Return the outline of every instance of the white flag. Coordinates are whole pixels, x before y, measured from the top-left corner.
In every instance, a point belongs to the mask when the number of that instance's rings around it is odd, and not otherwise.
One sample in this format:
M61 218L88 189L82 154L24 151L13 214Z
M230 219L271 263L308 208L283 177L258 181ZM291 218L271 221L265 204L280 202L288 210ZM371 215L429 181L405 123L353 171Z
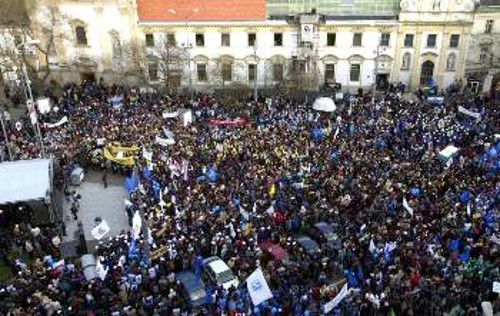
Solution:
M253 305L256 306L267 300L271 299L273 296L265 279L260 267L258 267L246 280L248 292L249 292Z
M334 134L334 140L336 140L337 136L338 136L340 128L339 130L339 126L338 125Z
M404 207L408 212L412 217L413 215L413 208L410 207L407 200L405 199L407 198L403 198L403 205Z
M137 239L139 236L141 230L142 222L139 212L140 211L136 211L133 217L132 222L132 229L134 238Z
M105 220L101 220L103 221L97 226L92 229L91 233L93 237L97 240L99 240L103 238L110 230L110 228L106 221Z
M369 250L372 254L376 252L377 250L377 249L374 242L373 238L372 238L369 245Z
M98 277L103 281L104 281L108 272L109 268L107 267L105 268L101 261L103 258L104 257L99 257L96 261L95 272Z
M273 216L275 211L274 206L275 205L271 205L266 211L266 213L270 215L271 216Z
M326 315L328 313L336 307L343 299L349 295L348 286L348 284L346 283L338 294L330 301L323 305L323 311Z

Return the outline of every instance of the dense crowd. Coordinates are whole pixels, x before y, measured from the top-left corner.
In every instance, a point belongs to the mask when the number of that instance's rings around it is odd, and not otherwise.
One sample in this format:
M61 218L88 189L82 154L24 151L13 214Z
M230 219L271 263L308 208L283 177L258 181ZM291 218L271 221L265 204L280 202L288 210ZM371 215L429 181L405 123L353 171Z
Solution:
M456 94L439 106L423 100L407 102L397 93L389 93L379 98L350 96L339 103L336 113L315 112L310 105L279 97L256 103L222 99L206 94L197 94L192 102L186 95L162 96L101 84L67 85L51 113L40 116L46 151L57 157L58 185L67 185L69 172L75 166L126 173L130 198L125 207L129 215L140 209L149 229L135 240L132 230L100 242L95 254L109 270L104 280L87 281L78 265L67 262L60 268L49 268L44 257L48 254L58 260L59 231L23 224L13 227L18 253L28 251L32 260L28 264L19 259L12 262L16 277L0 294L0 313L11 315L181 315L318 315L341 288L328 285L345 279L352 291L330 314L335 315L490 315L500 310L500 301L491 284L499 279L499 235L497 222L500 199L499 108L475 98ZM239 287L226 290L208 282L205 309L193 311L175 278L176 273L188 269L199 274L201 259L215 255L221 257L241 280ZM322 246L320 257L310 257L293 239L319 221L333 223L338 240L336 248ZM109 162L95 151L104 144L114 142L152 152L152 159L139 154L134 166L129 167ZM262 268L273 294L272 299L257 306L252 305L244 280L257 266ZM16 158L38 157L40 149L33 135L11 123L8 128ZM268 240L281 246L288 255L288 260L272 260L259 245ZM187 127L163 114L191 108L195 121ZM249 122L244 126L218 127L207 124L210 119L229 119L242 116ZM461 150L447 163L438 157L439 152L451 143ZM456 110L459 105L482 115L479 120ZM52 128L43 124L56 122L65 116L69 117L69 123ZM174 134L175 144L166 146L156 140ZM113 107L110 100L115 96L122 96L122 105Z

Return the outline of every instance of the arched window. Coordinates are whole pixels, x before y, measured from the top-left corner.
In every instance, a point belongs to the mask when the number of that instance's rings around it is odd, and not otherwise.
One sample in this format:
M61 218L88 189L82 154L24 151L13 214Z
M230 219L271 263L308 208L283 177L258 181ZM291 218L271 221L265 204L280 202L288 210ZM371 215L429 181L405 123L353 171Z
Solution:
M408 52L403 55L401 69L406 70L408 70L410 68L411 58L411 54Z
M122 53L121 46L120 38L118 33L114 31L110 32L110 34L112 47L112 56L115 58L120 58Z
M75 27L76 43L79 45L87 45L88 42L87 41L86 31L84 27L82 26L77 26Z
M455 70L456 60L456 54L454 53L450 53L452 54L449 54L447 59L446 66L446 70Z

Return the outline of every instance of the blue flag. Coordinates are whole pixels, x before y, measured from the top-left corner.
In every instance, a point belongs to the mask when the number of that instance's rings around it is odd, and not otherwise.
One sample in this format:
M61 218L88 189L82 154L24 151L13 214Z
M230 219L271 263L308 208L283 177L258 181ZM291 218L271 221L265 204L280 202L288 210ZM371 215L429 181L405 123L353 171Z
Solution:
M138 185L138 181L134 175L130 176L125 179L125 183L124 185L126 190L129 195L136 189Z

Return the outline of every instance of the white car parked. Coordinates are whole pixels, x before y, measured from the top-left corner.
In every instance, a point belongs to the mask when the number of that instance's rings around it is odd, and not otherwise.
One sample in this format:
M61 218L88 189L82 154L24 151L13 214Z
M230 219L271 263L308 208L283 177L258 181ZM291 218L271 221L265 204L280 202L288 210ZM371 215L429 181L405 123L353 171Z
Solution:
M239 284L239 279L235 276L230 268L223 260L216 256L210 257L203 260L203 272L205 277L210 280L217 283L217 285L221 286L225 289L229 289L233 286L236 288Z

